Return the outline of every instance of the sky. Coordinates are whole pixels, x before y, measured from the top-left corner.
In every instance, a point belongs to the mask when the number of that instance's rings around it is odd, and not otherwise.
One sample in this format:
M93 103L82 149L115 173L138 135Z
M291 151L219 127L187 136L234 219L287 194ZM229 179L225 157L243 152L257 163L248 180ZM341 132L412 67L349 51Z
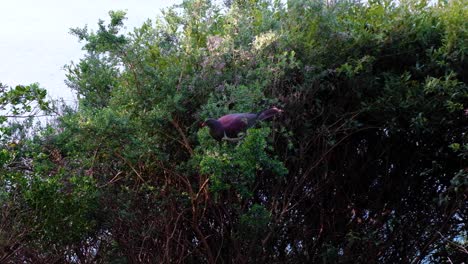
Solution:
M77 61L83 56L82 45L75 36L69 34L70 28L83 27L87 24L89 29L96 29L98 20L107 19L109 10L126 10L128 19L125 23L127 31L139 26L148 19L155 19L162 9L182 2L182 0L81 0L77 1L61 0L0 0L0 82L12 86L20 84L25 85L38 82L42 88L47 89L50 96L55 99L63 97L65 101L74 102L74 96L72 92L64 83L65 77L64 65L68 64L72 61Z

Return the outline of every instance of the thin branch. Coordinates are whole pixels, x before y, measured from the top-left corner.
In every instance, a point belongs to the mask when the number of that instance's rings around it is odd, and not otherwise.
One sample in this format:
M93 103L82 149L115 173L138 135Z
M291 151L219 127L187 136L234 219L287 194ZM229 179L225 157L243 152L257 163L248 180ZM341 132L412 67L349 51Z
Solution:
M24 116L20 115L0 115L0 117L7 118L30 118L47 117L55 117L59 115L43 114L45 115L28 115Z
M175 119L171 119L170 121L171 123L176 129L182 138L183 140L183 144L182 144L188 151L192 157L194 154L193 150L191 147L187 137L186 137L184 132L181 128L178 123Z
M129 161L122 156L118 153L115 154L122 159L135 173L142 182L146 182L140 174L136 170Z
M207 178L201 186L197 194L196 195L195 200L197 200L200 194L204 189L208 183L209 182L209 178Z

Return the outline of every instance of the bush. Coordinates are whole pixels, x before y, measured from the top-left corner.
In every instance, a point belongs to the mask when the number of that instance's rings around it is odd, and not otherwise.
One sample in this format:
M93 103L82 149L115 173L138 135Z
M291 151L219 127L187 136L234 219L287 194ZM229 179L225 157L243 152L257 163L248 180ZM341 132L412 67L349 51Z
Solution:
M468 96L466 54L466 9L462 0L432 4L422 1L371 1L364 3L353 1L256 1L228 1L220 8L209 1L193 0L166 10L160 19L148 22L126 35L120 33L126 14L110 11L110 23L99 22L99 30L73 29L88 53L80 62L69 66L68 84L80 94L80 108L62 115L47 136L38 136L36 150L47 154L44 161L53 161L52 148L60 153L62 162L49 164L40 171L37 185L52 190L44 204L60 210L62 200L68 209L50 219L47 211L31 211L36 218L58 223L66 218L79 220L72 230L59 229L29 237L29 250L35 250L46 241L54 242L56 249L36 254L37 259L54 256L65 262L141 263L170 262L352 263L447 262L461 260L466 242L465 226L467 173L466 100ZM200 124L206 118L237 112L258 112L273 105L281 106L285 113L274 121L249 129L244 139L236 143L216 142ZM15 171L28 187L36 181L16 167ZM54 234L72 232L74 238L61 243ZM32 256L18 254L12 260L33 261ZM57 192L68 184L71 197ZM38 189L31 188L27 197L41 195ZM2 153L1 161L11 159Z

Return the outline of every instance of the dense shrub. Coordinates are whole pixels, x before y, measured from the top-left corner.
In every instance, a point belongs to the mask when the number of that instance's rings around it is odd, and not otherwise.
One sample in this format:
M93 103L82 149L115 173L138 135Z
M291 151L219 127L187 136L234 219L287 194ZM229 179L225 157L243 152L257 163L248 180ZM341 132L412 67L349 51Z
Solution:
M226 1L222 8L208 1L192 0L164 11L161 18L146 23L128 34L121 33L125 18L124 11L110 12L110 22L100 21L96 32L78 28L71 31L83 42L87 55L78 62L68 66L68 84L80 96L78 111L65 109L55 123L21 142L16 156L0 155L2 193L0 198L11 214L2 219L0 260L9 263L161 263L185 262L192 263L357 263L460 262L466 257L467 115L467 10L465 1L459 0L429 4L425 1L367 1L287 1ZM244 139L236 143L214 141L200 124L204 119L234 112L257 112L273 105L282 107L285 113L272 122L250 129ZM29 162L27 168L18 165L18 160ZM22 234L20 241L12 239L11 234ZM14 224L12 229L4 229L6 222Z

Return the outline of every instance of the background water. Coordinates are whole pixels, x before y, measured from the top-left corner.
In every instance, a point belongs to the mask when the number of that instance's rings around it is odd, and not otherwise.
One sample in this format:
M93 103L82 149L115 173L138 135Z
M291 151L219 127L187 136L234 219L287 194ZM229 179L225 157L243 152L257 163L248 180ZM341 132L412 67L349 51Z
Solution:
M86 25L91 29L95 29L99 19L107 19L109 10L127 10L126 30L128 31L140 25L149 18L153 19L160 14L160 9L182 2L181 0L174 1L154 0L84 0L76 1L54 0L0 0L0 82L12 86L20 84L26 85L36 82L42 87L47 89L50 96L55 99L62 98L71 104L75 99L74 93L64 84L65 76L64 65L79 59L83 54L81 46L76 37L69 34L69 29Z

